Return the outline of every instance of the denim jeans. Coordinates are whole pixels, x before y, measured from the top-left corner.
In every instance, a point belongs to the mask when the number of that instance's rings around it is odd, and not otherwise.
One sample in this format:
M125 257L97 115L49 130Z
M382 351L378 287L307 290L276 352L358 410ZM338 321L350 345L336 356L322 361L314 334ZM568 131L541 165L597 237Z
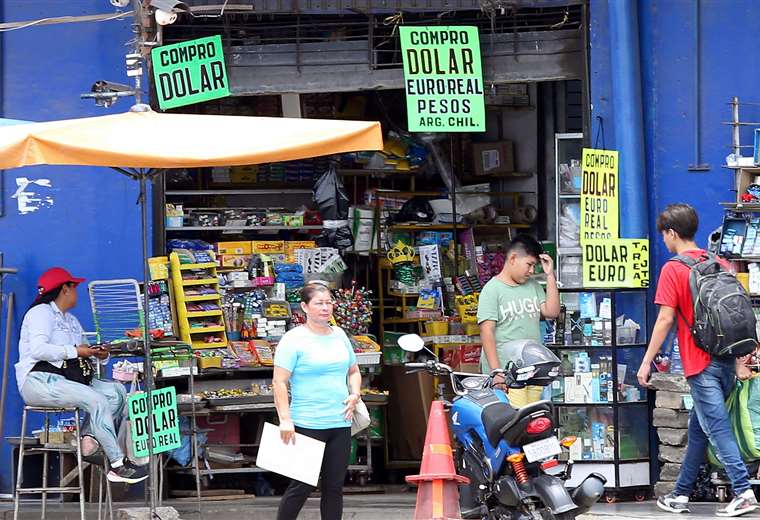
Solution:
M735 386L735 359L713 359L703 372L687 378L693 401L693 408L689 416L687 450L674 491L679 495L689 496L693 490L701 465L705 462L709 439L714 447L717 457L725 468L735 494L740 494L750 488L749 478L747 468L741 458L725 404L725 400Z
M117 440L118 427L123 415L127 400L126 390L120 382L93 379L89 386L68 380L60 375L43 372L30 372L20 392L26 404L33 406L48 406L71 407L76 406L87 412L81 433L94 436L98 440L110 462L120 461L124 456Z

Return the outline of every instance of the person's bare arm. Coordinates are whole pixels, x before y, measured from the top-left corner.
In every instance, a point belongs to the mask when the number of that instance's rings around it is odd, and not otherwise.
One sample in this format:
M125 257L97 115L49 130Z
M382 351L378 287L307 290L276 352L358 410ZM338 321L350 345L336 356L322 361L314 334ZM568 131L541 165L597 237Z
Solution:
M560 313L560 297L556 277L553 266L553 261L548 255L542 254L539 258L542 264L543 269L546 275L546 300L541 306L541 313L544 318L550 319L554 319L558 317Z
M287 444L291 442L295 445L295 429L290 414L290 410L288 390L288 384L291 374L291 372L283 368L275 366L273 373L273 389L275 405L279 420L281 438L283 442Z
M361 398L361 375L358 364L354 364L349 370L348 377L350 394L344 402L346 406L343 411L346 420L351 420L357 403Z
M651 371L651 365L676 320L676 309L662 305L660 308L647 349L637 374L638 383L645 387L650 387L648 381Z

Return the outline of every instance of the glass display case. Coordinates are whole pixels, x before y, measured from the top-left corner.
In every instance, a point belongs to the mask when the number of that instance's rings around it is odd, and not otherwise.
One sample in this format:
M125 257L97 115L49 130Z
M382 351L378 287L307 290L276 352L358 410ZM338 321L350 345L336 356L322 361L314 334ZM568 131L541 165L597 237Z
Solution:
M546 343L561 361L559 376L546 391L545 397L553 401L557 410L560 437L575 435L578 439L565 455L577 463L568 486L575 486L592 472L599 472L607 478L608 494L627 487L641 492L650 486L649 438L650 412L648 390L638 384L636 375L647 345L646 289L564 289L560 291L561 311L559 318L548 323Z
M583 133L562 133L555 135L555 144L556 220L557 266L558 280L566 287L580 287L582 283L580 237L580 198L582 179L581 165L583 141Z

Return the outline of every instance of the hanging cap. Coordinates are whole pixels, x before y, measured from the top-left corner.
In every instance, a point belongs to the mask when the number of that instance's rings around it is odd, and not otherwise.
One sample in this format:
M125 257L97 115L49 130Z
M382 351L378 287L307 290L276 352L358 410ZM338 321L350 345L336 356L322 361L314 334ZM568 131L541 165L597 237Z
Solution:
M43 295L56 289L66 283L71 283L78 284L84 281L85 279L72 276L68 271L60 267L53 267L41 275L37 284L37 291L39 296Z

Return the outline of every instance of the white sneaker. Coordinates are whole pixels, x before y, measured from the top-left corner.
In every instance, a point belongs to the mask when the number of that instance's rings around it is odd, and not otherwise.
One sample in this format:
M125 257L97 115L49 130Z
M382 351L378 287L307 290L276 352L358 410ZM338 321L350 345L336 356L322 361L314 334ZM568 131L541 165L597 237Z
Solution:
M674 491L668 494L657 498L657 506L661 509L673 513L689 513L690 511L688 506L689 500L689 496L677 495Z
M754 511L758 509L758 502L752 489L748 489L740 495L736 496L725 508L721 508L716 511L717 516L726 517L733 517L742 515Z

